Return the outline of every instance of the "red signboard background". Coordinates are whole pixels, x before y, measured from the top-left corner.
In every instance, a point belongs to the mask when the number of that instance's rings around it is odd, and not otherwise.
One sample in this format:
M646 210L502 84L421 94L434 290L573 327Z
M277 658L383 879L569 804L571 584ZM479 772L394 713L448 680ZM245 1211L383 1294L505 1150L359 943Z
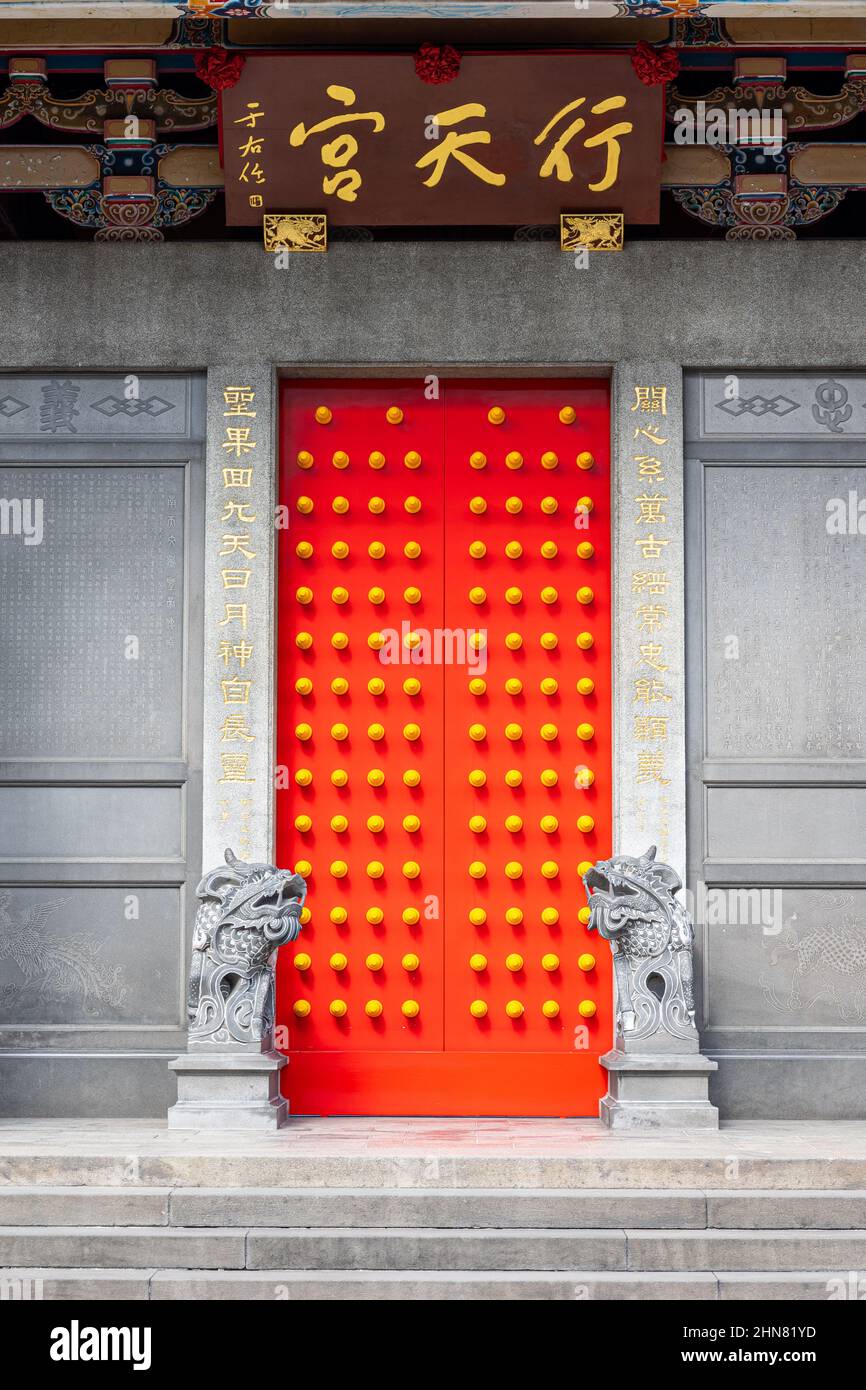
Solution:
M417 77L412 56L391 54L259 55L248 58L238 84L222 93L222 129L228 223L257 226L264 212L326 212L334 225L504 225L557 223L561 211L624 212L627 222L658 223L664 86L646 86L635 76L628 54L466 54L456 80L442 85L425 84ZM599 192L588 186L605 180L610 143L585 144L625 120L634 128L617 138L621 151L616 182ZM447 159L437 185L425 186L436 166L415 167L449 140L486 131L488 141L466 143ZM378 133L369 119L338 124L290 145L290 133L301 124L307 131L321 122L358 113L375 113L385 121ZM361 180L353 201L323 190L323 181L345 170L356 170ZM564 145L559 169L542 178L540 171L559 137L580 118L586 122ZM457 123L438 126L438 139L429 139L430 116L470 104L474 109ZM323 164L323 147L348 137L358 145L353 155L345 145L334 152L342 164ZM500 187L484 182L460 156L506 178ZM591 108L613 96L625 97L625 106L594 114ZM542 141L535 141L558 114L581 97L582 104L559 118ZM354 102L328 96L328 87L350 89ZM257 103L258 118L249 125L250 103ZM249 136L260 137L251 150Z

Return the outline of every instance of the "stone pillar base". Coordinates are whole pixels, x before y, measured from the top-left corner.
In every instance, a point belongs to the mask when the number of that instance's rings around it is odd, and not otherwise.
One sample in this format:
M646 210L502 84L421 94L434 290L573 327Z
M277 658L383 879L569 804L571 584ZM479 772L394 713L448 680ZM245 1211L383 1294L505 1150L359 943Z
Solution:
M184 1054L169 1062L169 1068L177 1074L178 1100L168 1111L168 1127L174 1129L275 1130L283 1124L288 1112L288 1104L280 1095L280 1073L289 1060L278 1052L221 1052L202 1050Z
M655 1053L632 1053L614 1049L601 1057L601 1063L608 1072L608 1093L600 1100L599 1113L602 1120L609 1128L621 1130L651 1130L667 1128L718 1129L718 1109L709 1103L708 1080L719 1064L696 1052L691 1054Z

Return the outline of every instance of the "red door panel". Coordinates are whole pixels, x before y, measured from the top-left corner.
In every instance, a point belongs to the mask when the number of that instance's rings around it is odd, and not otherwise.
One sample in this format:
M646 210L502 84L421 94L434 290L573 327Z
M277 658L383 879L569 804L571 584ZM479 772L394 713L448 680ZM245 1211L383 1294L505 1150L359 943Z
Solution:
M279 532L278 859L309 874L309 919L296 946L280 953L277 1014L292 1057L283 1086L296 1113L595 1114L603 1086L597 1055L609 1045L609 961L596 954L577 915L584 899L577 866L610 850L610 716L608 400L600 383L441 383L438 398L428 400L421 381L283 383L281 398L282 496L291 524ZM592 786L576 785L577 765L593 769ZM575 520L575 506L588 495L593 510ZM577 724L592 724L591 739L577 739ZM486 773L483 788L469 783L472 770ZM594 640L587 650L574 639L587 630ZM505 413L501 425L487 419L496 405ZM578 468L576 455L593 455L591 468ZM591 602L579 603L577 589L592 588ZM483 879L469 874L472 863L484 863ZM470 739L469 727L481 724L484 738ZM487 457L483 469L469 463L480 451ZM544 877L541 865L556 863L556 876ZM509 879L504 868L516 862L522 873ZM589 540L592 558L575 554Z
M449 732L446 766L445 895L446 1048L575 1054L575 1043L596 1052L609 1044L608 961L602 958L588 971L577 964L590 951L578 911L585 902L578 866L610 852L609 491L607 480L607 392L602 384L473 384L448 387L446 419L446 622L455 627L478 623L487 631L484 674L453 666L445 668L445 700ZM579 469L577 454L592 454L592 468ZM578 634L590 634L592 647L577 646ZM577 555L589 542L593 556Z
M441 667L393 663L395 639L402 645L402 624L441 626L443 501L441 409L418 409L418 385L368 386L330 382L287 386L283 396L283 502L289 508L289 527L280 533L279 758L291 786L277 797L280 863L310 864L309 919L297 944L279 956L280 1020L288 1026L292 1053L442 1049L442 846L443 676ZM404 413L401 424L389 424L388 409ZM310 680L312 691L298 694L297 680ZM387 638L383 648L369 645L376 632ZM419 498L420 510L406 511L406 499ZM315 418L322 406L332 418Z

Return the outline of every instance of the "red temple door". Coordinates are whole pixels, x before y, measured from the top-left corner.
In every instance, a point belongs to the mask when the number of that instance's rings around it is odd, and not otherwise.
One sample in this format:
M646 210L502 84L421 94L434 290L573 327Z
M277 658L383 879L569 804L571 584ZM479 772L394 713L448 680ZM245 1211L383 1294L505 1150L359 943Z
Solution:
M603 382L440 382L438 398L426 399L423 381L284 383L281 404L282 501L289 507L290 527L280 532L278 727L278 862L309 874L309 916L299 943L279 956L278 1017L291 1059L284 1086L295 1112L407 1114L595 1114L603 1086L597 1057L610 1043L610 962L584 931L579 866L610 852L609 406Z

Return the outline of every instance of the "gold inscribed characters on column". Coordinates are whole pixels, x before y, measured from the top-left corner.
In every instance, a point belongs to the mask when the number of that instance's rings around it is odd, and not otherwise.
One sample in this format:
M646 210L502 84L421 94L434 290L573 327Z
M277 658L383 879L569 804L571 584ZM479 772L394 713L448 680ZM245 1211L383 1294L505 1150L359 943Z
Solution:
M669 716L655 713L653 707L671 704L674 696L665 688L664 677L669 668L662 642L656 639L670 618L670 610L666 603L644 601L633 607L635 668L648 668L657 675L636 677L633 681L633 703L653 712L632 715L633 767L634 786L640 789L645 814L652 816L654 834L664 843L668 833L669 819L666 789L672 780L666 775L666 750L669 738ZM648 485L664 482L668 463L665 452L670 437L661 433L658 423L628 426L635 448L631 456L637 482L644 490L632 495L635 506L633 542L644 561L662 560L671 539L666 533L668 495L649 490ZM667 570L633 568L631 576L631 591L648 599L669 595L672 582ZM667 415L667 386L661 384L634 385L634 399L628 412L663 417Z
M254 677L244 670L253 659L255 646L244 637L234 640L220 636L214 648L223 670L232 674L218 676L222 707L244 706L244 712L223 714L222 723L214 728L218 744L235 743L248 744L256 741L250 711ZM253 563L258 553L252 530L259 514L246 502L228 494L253 487L253 467L227 466L222 468L223 489L216 556L221 559L235 555ZM238 459L256 449L255 424L257 413L254 407L256 392L248 385L227 385L223 390L224 439L220 447ZM251 800L221 797L222 820L243 853L251 845ZM257 779L250 773L250 752L228 752L218 748L216 755L222 774L216 779L221 786L253 784ZM254 571L252 566L219 568L224 591L249 590ZM224 601L219 628L237 624L245 634L249 619L249 602ZM261 114L257 103L250 103L249 115L237 123L254 125ZM262 135L255 136L242 151L252 156L261 152ZM224 531L223 524L234 519L246 530ZM237 419L253 423L234 424ZM249 170L246 177L254 178L253 171Z

